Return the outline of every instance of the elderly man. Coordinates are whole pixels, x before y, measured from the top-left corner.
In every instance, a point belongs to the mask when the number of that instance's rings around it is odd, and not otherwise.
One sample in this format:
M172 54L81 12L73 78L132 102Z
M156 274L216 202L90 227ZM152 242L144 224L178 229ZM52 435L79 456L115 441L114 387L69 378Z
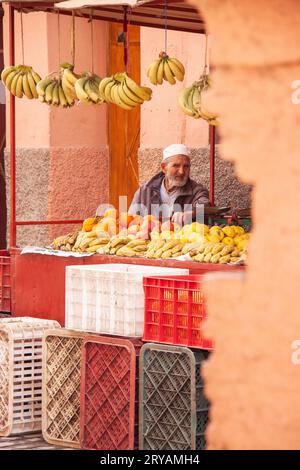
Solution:
M190 173L190 151L184 144L173 144L164 149L163 154L163 159L161 165L161 172L156 175L149 181L138 189L135 194L131 205L129 209L129 213L134 214L139 214L143 216L150 214L154 215L163 219L171 219L175 222L181 224L186 223L196 216L196 210L199 205L209 205L208 190L201 184L196 182L189 177Z

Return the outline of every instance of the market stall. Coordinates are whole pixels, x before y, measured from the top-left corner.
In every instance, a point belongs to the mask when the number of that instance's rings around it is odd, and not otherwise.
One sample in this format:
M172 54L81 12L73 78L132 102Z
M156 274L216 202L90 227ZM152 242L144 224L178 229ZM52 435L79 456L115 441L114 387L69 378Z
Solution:
M49 220L21 221L16 219L16 163L15 120L15 98L11 94L10 107L10 234L11 276L11 313L16 316L31 315L58 320L63 326L64 322L65 279L65 269L66 265L85 264L121 263L185 268L189 269L191 274L197 274L209 271L222 270L230 271L244 268L240 265L228 264L217 264L196 262L190 259L184 260L170 259L153 259L145 257L114 256L110 253L95 252L92 256L80 257L72 257L48 256L43 254L31 253L21 256L21 250L17 248L16 231L17 226L28 225L81 224L82 220ZM25 12L37 11L54 12L59 8L61 14L71 15L74 10L78 16L90 18L92 8L93 19L104 21L109 21L122 23L126 33L127 16L130 12L130 21L131 25L165 28L167 23L169 29L198 33L205 33L204 21L199 16L198 11L183 0L163 1L156 0L144 1L135 0L110 2L103 0L84 2L75 0L55 3L49 2L9 2L10 50L10 64L14 66L14 10L21 10ZM210 125L209 139L210 143L210 204L214 206L215 162L215 125Z

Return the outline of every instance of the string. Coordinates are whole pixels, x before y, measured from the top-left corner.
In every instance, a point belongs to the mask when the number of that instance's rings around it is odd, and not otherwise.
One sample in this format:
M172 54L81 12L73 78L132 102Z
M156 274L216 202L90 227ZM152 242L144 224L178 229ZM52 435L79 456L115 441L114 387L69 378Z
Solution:
M61 57L60 42L60 14L58 9L57 14L57 19L58 35L58 59L59 65L61 61Z
M23 12L21 8L20 12L21 28L21 38L22 54L22 65L24 65L24 41L23 24Z
M205 58L204 71L204 75L207 75L208 61L208 36L209 35L205 34Z
M91 33L91 43L92 47L91 52L92 70L92 74L94 74L94 46L93 29L93 10L91 10L90 15Z
M71 37L71 48L72 62L73 67L75 63L75 13L73 9L72 11L72 20Z
M168 33L167 26L167 0L165 0L164 14L165 16L165 53L167 53L167 31Z

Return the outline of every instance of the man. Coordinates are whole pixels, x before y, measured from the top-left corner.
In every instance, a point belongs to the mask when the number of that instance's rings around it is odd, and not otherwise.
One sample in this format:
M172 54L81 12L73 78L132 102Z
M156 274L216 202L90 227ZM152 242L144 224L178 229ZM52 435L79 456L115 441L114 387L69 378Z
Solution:
M181 225L190 222L196 215L197 206L202 205L209 206L209 198L207 189L201 184L190 179L190 151L184 144L172 144L164 149L163 154L163 159L161 165L161 172L156 175L149 181L138 189L135 194L131 205L129 209L129 214L139 214L143 216L150 214L154 215L163 219L169 219Z

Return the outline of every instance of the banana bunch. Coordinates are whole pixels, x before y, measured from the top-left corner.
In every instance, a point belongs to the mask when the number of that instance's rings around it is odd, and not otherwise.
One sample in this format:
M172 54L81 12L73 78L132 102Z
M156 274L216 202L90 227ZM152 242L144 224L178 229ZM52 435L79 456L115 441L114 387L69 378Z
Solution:
M100 104L104 102L100 94L99 90L99 86L101 82L101 78L98 76L89 72L84 72L81 77L77 79L74 86L76 95L79 101L83 103L88 105L93 104Z
M2 71L1 75L1 79L4 84L9 91L15 96L19 98L25 96L29 99L38 98L36 87L39 82L40 82L41 78L33 69L31 66L20 65L18 66L11 66L7 67Z
M201 245L189 251L189 254L193 260L198 262L205 263L217 263L221 264L234 263L238 264L244 262L246 258L246 254L242 252L235 247L231 245L227 245L223 243L212 243L208 242Z
M163 84L163 80L167 81L173 85L176 83L176 79L180 81L183 81L185 73L185 69L182 63L178 59L174 58L170 58L165 52L161 52L158 59L151 63L147 71L147 75L153 85L159 85Z
M147 87L143 87L139 85L125 73L117 73L117 74L104 78L99 85L99 92L102 99L109 103L113 103L125 110L131 110L137 106L143 104L144 101L149 101L152 96L152 90Z
M69 99L74 101L77 100L77 97L75 89L75 85L76 81L80 78L80 76L74 72L74 67L73 65L66 62L61 64L60 67L61 81L63 90L66 96L68 95Z
M201 118L205 120L211 125L218 125L219 123L218 119L216 115L204 109L202 101L202 94L211 87L209 76L204 74L200 78L198 82L194 82L192 86L184 88L180 91L178 102L180 107L185 114L196 119Z
M124 236L123 238L120 234L112 237L109 243L103 250L97 252L99 253L103 253L107 254L128 257L137 257L137 256L141 257L146 251L148 242L145 240L135 239L133 235Z
M80 230L78 234L77 238L71 251L79 252L96 253L98 250L103 248L109 243L110 239L109 235L105 231L95 230L88 232Z
M178 240L174 239L168 241L164 240L160 240L156 239L158 240L153 240L149 243L147 252L145 253L145 257L151 259L160 259L175 258L182 255L182 250L185 245Z
M48 76L40 81L37 85L37 90L38 96L38 100L49 105L58 106L65 108L70 107L74 105L74 101L68 94L66 95L62 87L62 83L60 78L55 78Z
M50 246L51 249L57 250L68 251L72 251L73 248L79 233L77 230L76 232L70 233L66 235L62 236L60 236L54 239Z

